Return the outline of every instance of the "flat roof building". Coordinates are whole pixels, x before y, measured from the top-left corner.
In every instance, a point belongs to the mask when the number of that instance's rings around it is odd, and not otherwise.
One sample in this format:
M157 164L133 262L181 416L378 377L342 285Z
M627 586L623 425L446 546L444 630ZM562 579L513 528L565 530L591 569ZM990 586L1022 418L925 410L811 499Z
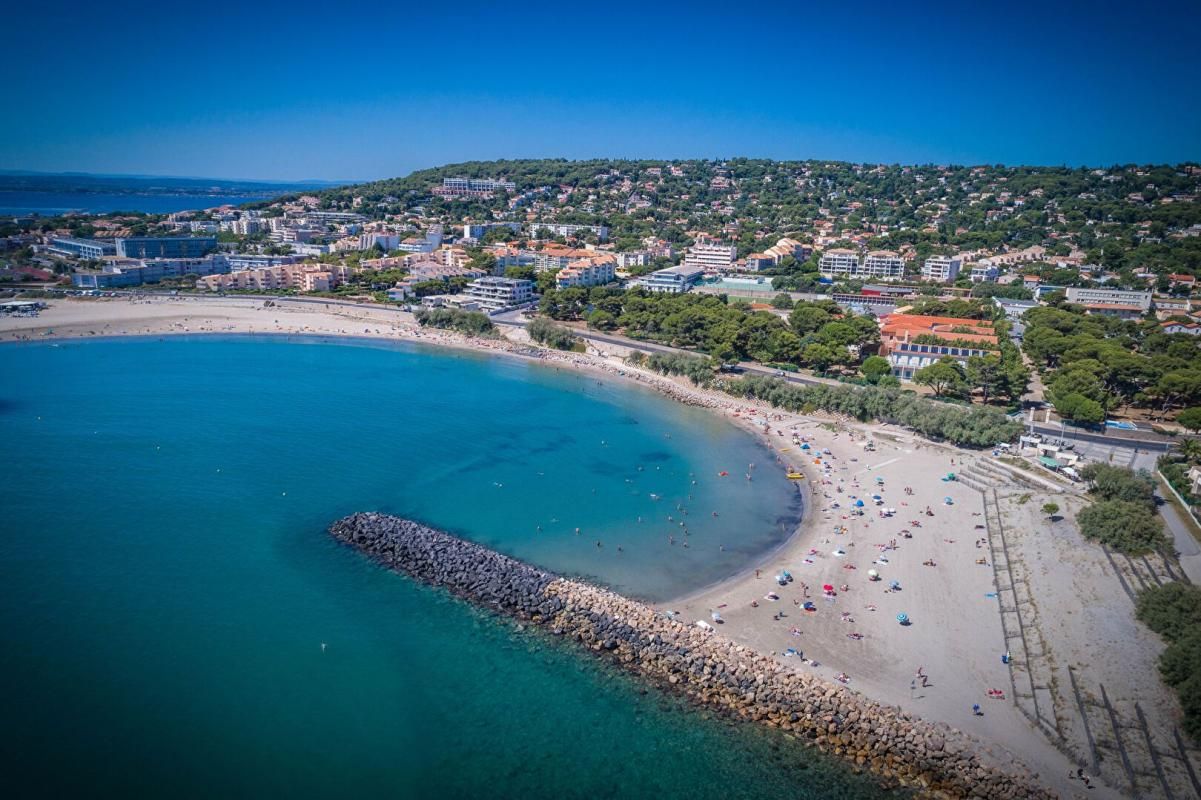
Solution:
M528 304L534 300L534 284L531 280L489 276L475 280L467 286L464 294L479 305L481 310L492 313Z
M682 293L687 291L698 282L703 274L703 268L695 266L681 265L656 271L649 274L642 279L640 285L650 292L663 293Z
M941 256L932 256L923 263L921 272L923 279L942 282L952 282L956 280L962 266L962 261L959 257Z
M115 239L116 255L120 257L131 258L199 258L216 249L217 241L215 237L131 237Z

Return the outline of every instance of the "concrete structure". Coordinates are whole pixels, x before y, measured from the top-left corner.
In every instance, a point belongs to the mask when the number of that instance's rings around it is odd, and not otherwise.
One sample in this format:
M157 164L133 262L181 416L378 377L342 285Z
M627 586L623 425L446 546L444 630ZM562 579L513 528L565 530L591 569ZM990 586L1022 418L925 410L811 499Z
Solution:
M697 267L705 271L727 272L734 270L734 263L737 257L737 246L724 244L706 240L700 240L689 248L684 259L684 265L690 267Z
M962 267L962 261L959 257L941 256L932 256L923 263L921 274L924 279L932 281L947 282L952 282L956 280Z
M615 257L610 254L603 254L573 262L567 267L559 271L556 276L556 287L560 289L575 287L588 287L606 284L615 280Z
M1152 303L1152 291L1130 291L1072 287L1066 289L1067 302L1084 306L1086 313L1102 314L1124 318L1135 318L1149 311Z
M300 261L299 257L294 255L233 254L229 254L225 256L229 263L231 271L250 269L256 269L291 264Z
M478 303L481 310L491 313L528 304L534 300L534 283L528 280L489 276L478 279L469 284L465 291L465 296Z
M650 292L663 293L680 293L688 291L698 282L703 274L703 269L695 266L680 265L653 272L641 279L640 285Z
M114 242L92 239L84 239L69 237L51 237L47 244L48 250L53 253L80 259L100 260L108 256L116 255L116 246Z

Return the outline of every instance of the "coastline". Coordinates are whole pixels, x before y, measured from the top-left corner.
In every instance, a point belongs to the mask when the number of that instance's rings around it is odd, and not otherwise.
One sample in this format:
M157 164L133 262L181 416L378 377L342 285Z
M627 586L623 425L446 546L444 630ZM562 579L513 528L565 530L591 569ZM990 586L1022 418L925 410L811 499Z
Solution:
M655 607L681 610L685 620L708 619L712 609L722 608L724 636L774 659L781 668L831 679L836 672L851 672L850 690L887 705L967 731L993 745L981 752L996 765L1024 763L1067 796L1076 787L1062 778L1074 765L1041 736L1035 736L1010 704L990 706L987 724L973 723L958 696L1009 680L992 654L955 646L963 639L1003 642L995 605L957 611L965 596L983 596L988 582L978 570L950 573L941 594L905 596L906 610L921 622L912 636L894 623L868 628L866 642L849 642L836 614L821 608L821 620L798 613L801 585L841 584L838 559L813 552L834 540L821 541L823 526L834 525L836 516L822 500L831 496L830 474L789 446L791 432L804 437L817 451L829 449L846 482L869 470L886 477L889 486L946 468L949 451L905 436L877 438L876 464L860 469L858 449L869 435L861 425L844 425L831 417L785 414L756 401L745 401L623 364L618 350L583 354L540 349L523 342L524 331L506 331L517 339L480 340L450 332L419 329L410 315L389 308L340 307L281 302L266 308L260 298L190 298L185 299L57 301L38 319L0 318L0 342L184 335L254 335L410 343L531 359L546 365L619 378L685 404L705 408L746 431L775 454L779 464L803 471L802 520L775 548L735 574ZM929 663L942 695L916 698L905 690L914 667ZM798 583L778 590L782 600L752 609L747 603L772 587L772 567L793 571ZM941 508L935 529L963 534L971 498L964 494L946 522ZM920 592L923 567L898 564L890 568L910 591ZM868 526L850 520L845 540L851 547L868 532ZM938 659L953 653L954 659L956 675L940 676ZM783 653L791 645L819 664L805 665ZM772 619L772 608L788 613L788 621ZM953 547L945 545L937 558L950 560ZM803 625L803 636L792 636L788 628ZM1091 797L1113 797L1103 788Z

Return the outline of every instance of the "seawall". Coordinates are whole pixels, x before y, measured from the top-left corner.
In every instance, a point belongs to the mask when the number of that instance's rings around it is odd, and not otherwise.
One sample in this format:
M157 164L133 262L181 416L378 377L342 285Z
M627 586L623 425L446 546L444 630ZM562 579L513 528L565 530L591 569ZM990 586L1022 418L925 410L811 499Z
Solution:
M388 568L446 590L473 603L538 626L556 636L565 637L657 685L723 712L788 732L887 781L921 789L928 796L990 798L1051 798L1057 795L1038 785L1037 776L1017 768L1001 767L979 758L980 742L948 726L929 723L814 676L791 671L769 657L732 642L716 633L671 619L641 603L579 581L567 579L415 522L381 514L360 512L333 523L329 531L338 540L357 549Z

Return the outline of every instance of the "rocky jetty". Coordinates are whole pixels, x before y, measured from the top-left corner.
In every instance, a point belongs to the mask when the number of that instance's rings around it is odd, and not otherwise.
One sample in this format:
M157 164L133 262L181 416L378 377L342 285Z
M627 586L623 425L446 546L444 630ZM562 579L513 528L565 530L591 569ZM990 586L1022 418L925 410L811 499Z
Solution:
M1036 775L987 762L979 756L980 742L946 725L930 723L814 676L790 670L769 657L702 628L671 619L641 603L580 581L566 579L416 522L381 514L359 513L336 522L330 529L333 536L386 566L472 602L568 638L656 684L723 712L788 732L885 780L920 789L926 796L985 798L1051 798L1057 795L1038 785Z

